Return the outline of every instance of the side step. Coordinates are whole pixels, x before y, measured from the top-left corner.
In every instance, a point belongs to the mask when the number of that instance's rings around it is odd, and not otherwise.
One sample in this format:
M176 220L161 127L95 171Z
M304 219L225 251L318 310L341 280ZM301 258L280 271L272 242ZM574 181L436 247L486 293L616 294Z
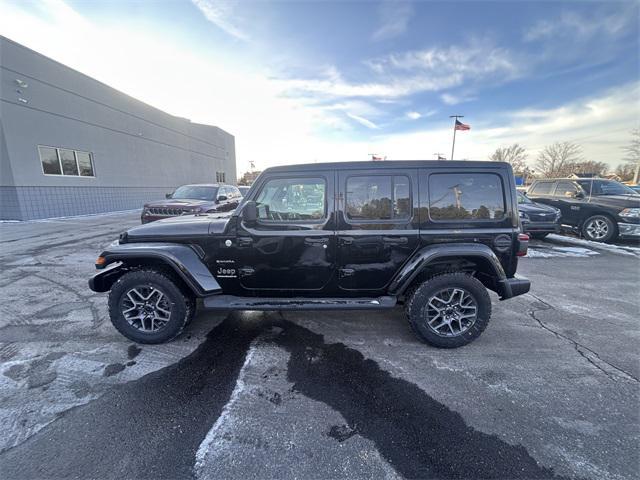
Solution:
M203 298L204 308L210 310L258 310L262 311L271 310L360 310L393 308L397 302L396 297L387 296L368 298L307 298L303 297L285 298L253 297L243 297L228 295L214 295Z

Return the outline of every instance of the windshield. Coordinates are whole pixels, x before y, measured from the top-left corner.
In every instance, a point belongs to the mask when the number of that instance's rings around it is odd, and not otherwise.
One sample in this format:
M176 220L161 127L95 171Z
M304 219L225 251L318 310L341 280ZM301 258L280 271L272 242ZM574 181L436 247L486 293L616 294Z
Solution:
M522 193L518 192L517 196L518 198L518 204L531 204L534 202L531 200Z
M632 189L616 181L608 180L579 180L577 183L584 189L586 193L594 196L605 195L638 195Z
M218 188L209 186L188 186L182 186L175 190L171 197L173 199L193 199L211 201L216 200Z

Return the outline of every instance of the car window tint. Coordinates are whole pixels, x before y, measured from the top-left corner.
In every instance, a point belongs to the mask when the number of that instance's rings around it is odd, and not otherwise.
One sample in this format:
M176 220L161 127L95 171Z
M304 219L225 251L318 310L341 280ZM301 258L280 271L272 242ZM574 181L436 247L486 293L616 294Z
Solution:
M410 201L410 179L404 175L390 176L353 176L348 178L346 184L346 216L352 220L389 220L409 217L411 208Z
M546 195L551 194L552 188L554 184L554 182L537 182L532 188L530 193L532 194L539 195Z
M326 184L323 178L279 178L268 180L261 190L256 200L258 212L258 218L262 220L285 221L316 220L324 218L326 214Z
M572 197L578 190L574 184L567 181L558 182L554 195L557 197Z
M430 206L429 213L432 220L449 220L502 219L505 215L504 197L502 183L498 175L477 173L459 174L432 174L429 178L429 200Z
M202 186L188 186L182 186L175 190L175 191L172 195L172 199L193 199L211 201L215 200L217 196L218 187Z

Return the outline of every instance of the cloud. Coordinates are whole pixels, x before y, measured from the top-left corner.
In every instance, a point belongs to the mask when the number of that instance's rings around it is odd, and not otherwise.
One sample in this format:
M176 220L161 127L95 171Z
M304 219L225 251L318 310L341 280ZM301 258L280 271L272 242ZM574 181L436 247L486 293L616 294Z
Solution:
M230 0L191 0L194 6L196 6L209 21L228 34L240 40L249 41L249 36L235 24L237 17L236 9L238 2Z
M376 31L372 35L372 40L379 41L389 39L402 35L406 32L409 22L413 14L413 7L408 1L390 0L386 0L381 2L378 8L378 14L380 25Z
M630 24L633 18L637 18L637 11L635 15L630 12L618 12L607 15L597 14L589 16L583 15L573 11L564 11L558 18L541 20L537 22L524 32L524 41L550 40L556 38L569 38L574 42L578 40L589 40L595 37L614 37L624 32Z
M437 47L387 55L368 60L364 63L371 69L374 79L366 82L349 82L335 68L331 70L331 74L320 78L306 79L294 78L282 80L283 88L287 89L294 95L315 94L330 97L368 97L393 99L409 96L417 93L443 90L456 87L468 82L472 83L485 81L502 82L516 78L522 74L522 67L509 50L493 46L488 42L475 39L465 44L443 48Z
M475 100L475 97L471 96L459 95L455 95L447 93L443 93L440 97L443 102L448 105L455 105Z
M409 111L411 112L407 112L406 115L409 119L416 120L420 119L423 115L418 112L414 111Z
M379 129L379 126L374 123L371 121L363 117L347 112L346 115L350 118L354 120L364 126L370 129Z

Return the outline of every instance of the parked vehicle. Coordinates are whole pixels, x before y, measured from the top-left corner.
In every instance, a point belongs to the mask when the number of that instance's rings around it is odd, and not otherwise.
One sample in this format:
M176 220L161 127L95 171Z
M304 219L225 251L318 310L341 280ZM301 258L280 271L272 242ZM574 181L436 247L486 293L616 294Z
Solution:
M640 185L629 185L629 188L633 190L635 192L639 194L640 194Z
M526 195L535 202L549 205L560 209L562 218L561 224L582 234L586 239L598 242L611 242L619 237L628 238L640 238L640 196L630 188L616 181L597 178L575 179L567 178L535 180Z
M534 202L522 193L517 192L519 216L521 221L523 232L528 234L532 238L539 239L543 239L550 233L560 233L560 224L561 212L558 208Z
M100 254L95 266L100 270L88 283L95 292L109 292L109 313L114 326L129 339L142 343L161 343L176 337L193 316L197 297L206 310L274 310L387 309L403 303L410 326L421 339L438 347L459 347L476 339L488 325L491 313L490 289L503 300L528 292L531 282L514 276L518 257L527 253L528 236L519 232L516 191L511 165L497 162L394 161L315 164L271 168L263 172L233 215L228 218L199 215L176 218L132 228Z
M202 213L214 213L231 212L237 207L242 197L238 187L230 185L214 184L196 184L181 186L172 193L166 195L166 200L154 201L144 205L140 219L143 224L166 218L184 215Z
M250 186L238 186L238 188L240 192L243 197L247 194L250 188Z

